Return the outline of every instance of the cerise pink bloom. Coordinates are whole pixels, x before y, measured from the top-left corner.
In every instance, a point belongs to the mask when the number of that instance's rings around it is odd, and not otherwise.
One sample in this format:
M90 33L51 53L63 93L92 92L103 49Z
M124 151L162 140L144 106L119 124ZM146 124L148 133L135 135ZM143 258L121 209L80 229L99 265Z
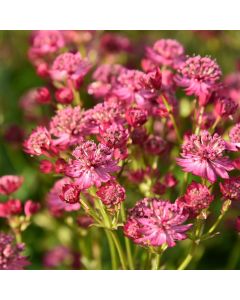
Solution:
M101 186L96 193L99 197L105 206L113 207L125 200L126 196L125 189L120 184L115 181L110 181L103 185Z
M117 165L117 161L113 159L113 150L106 146L100 143L98 145L92 141L88 141L83 143L75 149L72 153L74 159L70 160L70 161L66 169L66 174L67 176L75 178L77 183L81 189L88 188L93 185L100 186L102 182L106 182L110 180L111 174L119 170L119 168Z
M127 221L124 226L124 231L125 235L132 239L136 243L145 246L152 246L156 247L161 245L166 244L170 247L174 247L177 241L186 239L187 237L185 233L191 226L191 224L184 225L183 223L187 220L188 217L177 204L170 203L170 202L158 199L152 198L146 198L139 202L130 212Z
M212 135L206 131L201 131L200 135L193 134L189 137L185 138L182 148L181 158L177 158L177 163L182 167L185 172L190 172L196 175L209 180L211 182L215 182L218 176L225 178L229 178L228 172L234 169L234 167L232 163L227 156L223 156L226 149L226 142L217 134Z
M61 200L71 204L77 203L79 202L80 192L81 191L77 185L73 183L69 184L67 184L63 185L62 190L62 191L59 196Z
M176 78L176 81L179 86L184 87L187 95L195 95L199 99L199 104L203 106L207 104L210 98L212 92L216 90L218 82L222 74L220 68L216 62L208 57L195 56L189 58L183 63L179 69L179 74Z
M40 127L40 126L35 129L24 143L23 145L24 147L24 151L32 155L38 156L44 154L46 154L50 148L51 142L51 138L50 134L46 128L44 127Z
M6 175L1 177L0 178L0 194L7 195L13 193L21 187L24 179L23 177L14 175Z
M240 201L240 177L232 177L220 183L220 188L221 192L225 199L234 200Z
M35 214L39 211L40 207L40 204L36 202L34 202L31 200L27 200L24 206L24 209L25 215L29 217Z

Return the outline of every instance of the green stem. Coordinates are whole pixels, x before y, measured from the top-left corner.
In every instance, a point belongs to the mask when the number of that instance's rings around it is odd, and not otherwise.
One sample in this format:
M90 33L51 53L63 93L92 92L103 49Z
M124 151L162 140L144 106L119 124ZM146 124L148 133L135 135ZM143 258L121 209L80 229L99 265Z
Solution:
M127 254L128 264L131 270L134 270L134 266L133 259L132 255L130 242L128 238L126 237L124 237L126 249ZM125 210L124 203L122 203L121 207L121 211L122 221L125 222L126 218L125 214Z
M214 231L220 223L223 218L227 212L231 204L231 200L226 200L223 204L222 208L222 212L221 213L215 222L209 230L208 233L209 234L213 233Z
M233 249L230 254L229 259L226 270L234 270L239 260L240 250L239 252L240 246L240 235L239 237L238 235L237 240Z
M124 254L120 243L118 238L115 232L111 231L111 234L117 250L119 255L120 260L123 270L127 270Z
M192 260L193 256L194 256L195 250L197 245L196 242L193 241L193 243L190 251L186 257L183 261L178 268L178 270L185 270L186 268Z
M107 237L110 250L111 260L112 264L112 268L113 270L117 270L117 260L115 246L112 238L110 233L106 228L105 231Z
M181 135L180 135L178 127L176 121L172 112L172 110L168 103L168 102L163 94L161 95L162 97L162 99L165 106L169 114L169 116L173 124L176 134L177 138L180 144L181 143L182 143Z
M155 270L159 270L160 266L161 254L157 253L156 255L155 253L155 259L154 264L152 269Z
M211 128L211 130L213 133L218 124L221 120L221 118L222 117L218 116L215 121Z

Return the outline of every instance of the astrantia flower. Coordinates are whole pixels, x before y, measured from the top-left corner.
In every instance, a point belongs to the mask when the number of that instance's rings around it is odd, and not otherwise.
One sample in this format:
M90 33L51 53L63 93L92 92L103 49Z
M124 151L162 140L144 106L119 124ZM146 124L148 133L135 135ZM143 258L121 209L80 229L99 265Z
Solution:
M226 118L236 113L238 106L232 99L224 97L218 97L220 98L216 99L214 107L214 111L216 115L222 117Z
M80 203L77 203L73 204L67 203L61 200L59 196L62 192L62 189L65 184L71 184L72 182L70 178L63 178L55 182L54 186L52 188L49 192L46 199L48 207L51 213L55 216L60 216L65 212L79 210L80 206Z
M51 139L50 133L48 131L45 127L40 127L40 126L35 129L24 143L23 145L24 147L24 151L29 154L38 156L46 153L50 149Z
M195 56L189 58L183 63L179 69L179 74L176 78L177 85L184 87L187 95L194 95L198 97L199 103L201 105L206 105L208 102L212 92L216 89L219 80L222 74L220 68L216 62L208 57Z
M221 183L220 184L220 188L221 192L226 200L228 199L231 200L240 200L240 177L232 177L228 179Z
M0 235L0 270L22 270L27 266L30 264L25 256L22 255L22 251L24 250L24 244L15 244L14 240L12 236L1 232Z
M162 66L169 66L174 68L178 67L180 63L184 60L184 49L183 47L178 41L170 39L163 39L156 41L153 46L153 48L148 47L147 50L147 58L155 64Z
M169 247L173 247L176 243L174 243L178 240L183 240L187 238L185 233L191 226L191 224L183 225L183 224L188 218L187 214L184 214L182 210L177 204L173 204L169 202L153 198L146 198L136 205L134 209L130 211L130 214L124 227L124 231L125 235L132 239L135 243L146 246L160 246L166 243Z
M126 145L129 135L128 129L124 128L123 126L119 124L114 123L108 126L109 125L107 125L100 127L99 135L98 136L98 140L103 144L110 148L120 148Z
M105 64L100 66L96 69L96 70L93 75L93 79L96 80L88 86L88 93L93 96L97 98L102 98L111 95L112 91L117 83L117 79L119 75L124 68L120 65L114 64L116 65L111 65Z
M236 103L240 104L240 73L238 72L236 73L228 74L224 80L224 88L225 86L224 92L226 95L235 101L236 101Z
M71 88L72 84L75 88L78 88L82 82L83 79L90 69L91 65L86 59L82 59L82 58L79 52L75 53L76 54L69 52L68 53L64 53L59 55L55 60L50 70L50 75L53 81L55 81L70 85Z
M181 197L176 201L179 205L183 207L184 211L188 213L190 217L195 217L200 214L200 212L204 209L208 208L210 204L213 200L213 197L208 189L205 185L196 182L192 182L187 188L185 195Z
M10 175L6 175L1 177L0 178L0 194L7 195L8 195L14 192L20 188L23 182L24 178L20 176Z
M144 149L151 154L156 155L158 155L162 153L166 150L167 145L166 141L165 141L159 136L154 135L150 135L144 143Z
M99 197L103 203L105 205L111 207L118 205L120 203L125 200L126 196L125 189L118 183L114 181L109 181L104 185L100 187L96 193Z
M53 139L53 144L56 145L73 145L78 143L83 140L82 139L82 135L81 137L83 124L82 123L82 115L81 110L79 106L74 107L74 108L69 106L63 109L57 111L56 115L53 117L50 123L50 133L57 139Z
M109 33L105 33L101 38L100 42L100 46L102 50L107 52L114 53L122 51L124 51L128 52L132 50L131 44L128 38L123 36Z
M37 213L40 208L40 204L36 202L34 202L31 200L27 200L24 206L24 209L25 215L29 217L32 216L32 215Z
M126 111L126 119L129 125L134 127L138 127L143 125L147 121L147 117L148 115L146 110L136 107L132 107Z
M70 88L66 87L58 89L55 93L55 96L57 101L62 104L70 104L73 100L74 96L72 90Z
M119 168L117 165L117 161L113 161L113 150L102 144L101 143L97 145L92 141L88 141L83 143L75 149L72 153L74 158L69 163L66 169L66 175L70 177L76 178L76 182L82 190L83 189L88 188L93 185L100 186L102 182L106 182L110 180L112 173L119 170Z
M39 87L41 88L37 88L36 93L36 101L40 104L46 104L50 103L51 99L51 96L49 91L48 88L44 87Z
M77 185L73 183L69 184L67 184L63 185L62 190L62 191L59 196L61 200L71 204L78 203L79 201L80 191L81 191Z
M229 134L230 140L230 144L228 145L230 149L230 150L234 151L238 151L240 148L240 123L238 123L230 130Z
M61 31L55 30L40 30L35 32L32 38L31 45L31 47L29 51L30 58L32 58L38 56L44 56L55 52L64 46L64 39L62 34Z
M177 163L182 167L185 172L190 172L196 175L207 179L212 182L216 182L217 176L224 178L229 178L228 172L234 169L232 162L230 161L228 157L224 156L224 152L226 149L226 142L217 134L211 135L206 131L202 131L199 136L194 134L193 134L188 138L186 138L183 144L182 149L181 158L177 158Z

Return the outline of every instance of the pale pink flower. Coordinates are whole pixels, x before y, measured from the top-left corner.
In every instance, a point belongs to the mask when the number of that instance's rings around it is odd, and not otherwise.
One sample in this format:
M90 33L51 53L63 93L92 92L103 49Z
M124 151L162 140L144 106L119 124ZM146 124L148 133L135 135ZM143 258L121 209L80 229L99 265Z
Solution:
M232 162L230 161L228 157L224 156L224 153L227 147L226 143L217 133L211 136L209 132L205 131L201 131L200 136L193 134L190 137L186 138L182 146L182 152L181 154L182 158L177 158L177 163L182 167L185 172L190 172L196 175L209 180L211 182L215 182L218 175L222 178L229 178L228 172L234 169Z
M155 64L162 66L167 66L171 67L176 68L183 62L185 56L184 53L184 48L178 41L170 39L161 39L157 41L156 41L151 49L149 46L146 50L147 58Z
M87 60L82 58L79 52L75 53L68 52L66 53L60 54L54 61L52 66L49 72L51 77L53 81L56 81L72 87L72 85L76 88L78 88L82 82L86 74L87 74L91 67L91 65Z
M51 142L51 138L50 134L47 129L47 128L39 126L31 133L31 134L28 138L28 139L24 141L23 145L24 149L25 152L30 154L33 155L39 156L40 155L45 154L50 150Z
M24 179L22 176L9 175L5 175L5 176L0 177L0 194L7 195L8 195L15 192L16 191L22 186Z
M203 106L207 104L210 98L212 92L215 91L218 85L218 82L222 74L221 70L217 63L213 60L207 57L195 56L187 59L181 66L178 71L179 73L177 77L176 76L176 81L179 86L184 87L187 95L193 95L198 96L199 104Z
M112 174L120 169L117 165L117 161L113 160L113 150L102 144L101 143L97 145L92 141L88 141L83 143L74 150L72 154L74 158L69 163L66 169L66 175L74 178L81 189L86 189L93 185L100 186L102 182L106 182L110 180Z
M30 264L27 258L21 254L25 247L24 244L17 244L14 242L14 238L12 236L2 232L0 234L0 270L22 270L27 266Z
M138 203L130 212L127 220L124 226L124 231L125 235L132 239L136 243L145 246L152 246L157 247L166 244L170 247L174 247L177 241L186 239L187 237L185 233L192 225L191 224L183 225L183 224L187 219L188 217L176 203L171 203L168 201L152 198L146 198Z

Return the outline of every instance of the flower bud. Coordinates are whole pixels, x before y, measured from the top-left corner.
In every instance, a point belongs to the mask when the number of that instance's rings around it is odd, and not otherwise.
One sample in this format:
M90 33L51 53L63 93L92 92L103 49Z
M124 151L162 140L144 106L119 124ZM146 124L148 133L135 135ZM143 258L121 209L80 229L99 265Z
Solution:
M56 100L60 103L63 104L70 104L73 100L74 96L72 90L69 88L65 87L65 88L58 89L55 93Z
M30 216L29 217L37 212L40 208L40 204L32 201L33 200L29 200L25 203L24 207L24 211L26 216Z
M71 204L78 203L79 201L80 192L80 188L76 185L71 183L72 184L65 184L62 188L62 192L59 196L61 200Z
M49 90L45 87L41 87L36 90L36 101L40 104L46 104L50 103L51 97Z

